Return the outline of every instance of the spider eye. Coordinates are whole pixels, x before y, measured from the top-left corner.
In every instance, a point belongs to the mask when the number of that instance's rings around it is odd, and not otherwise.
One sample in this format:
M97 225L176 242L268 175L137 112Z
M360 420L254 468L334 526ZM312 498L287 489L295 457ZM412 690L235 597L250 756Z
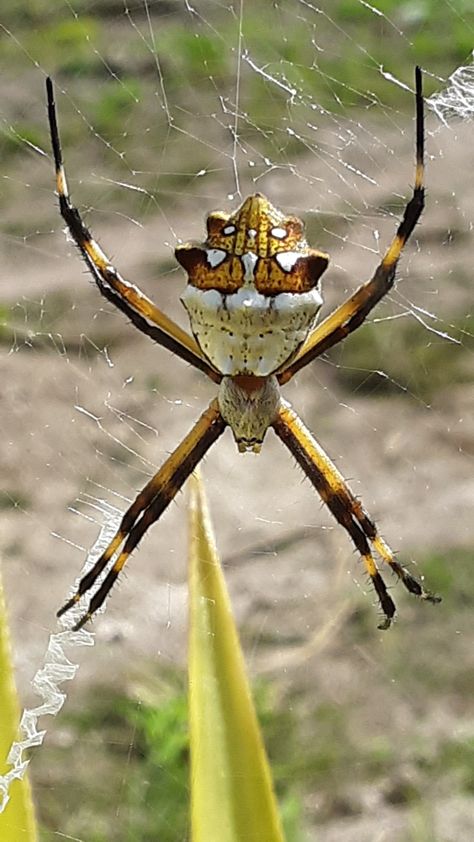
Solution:
M282 240L286 238L287 236L287 232L286 228L285 228L278 226L277 227L273 227L270 231L271 236L275 238L275 239Z

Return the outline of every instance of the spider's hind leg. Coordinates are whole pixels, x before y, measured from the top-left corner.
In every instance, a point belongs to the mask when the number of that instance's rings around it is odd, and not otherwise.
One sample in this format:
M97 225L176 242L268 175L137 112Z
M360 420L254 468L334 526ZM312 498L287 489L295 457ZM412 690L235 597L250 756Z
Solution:
M352 493L346 485L349 503L354 516L362 528L365 535L372 545L378 555L384 563L388 564L393 573L401 580L408 592L428 601L435 603L442 601L439 597L425 590L420 582L402 565L397 561L392 550L383 538L378 532L377 527L375 523L366 512L361 503Z
M115 536L91 569L80 581L76 591L57 613L59 618L76 605L84 595L93 589L104 570L112 563L106 576L92 596L88 608L72 628L76 632L85 625L102 605L124 567L131 553L138 545L145 532L155 523L174 498L185 481L199 463L211 446L224 431L226 424L220 412L216 398L214 399L195 424L187 435L138 495L124 515L118 530Z
M409 592L433 603L439 602L440 598L424 590L422 584L414 577L395 559L391 550L384 540L378 533L376 526L347 485L343 477L289 405L282 401L277 418L273 425L275 431L294 456L338 522L345 528L362 558L379 600L385 618L378 628L385 629L389 627L395 614L396 608L378 568L369 544L371 544L384 563L387 563Z
M402 565L396 560L390 548L385 541L377 532L375 525L372 523L375 532L374 537L370 539L376 551L385 563L387 563L409 592L423 599L435 604L441 602L441 597L429 591L426 591L420 581L415 577Z

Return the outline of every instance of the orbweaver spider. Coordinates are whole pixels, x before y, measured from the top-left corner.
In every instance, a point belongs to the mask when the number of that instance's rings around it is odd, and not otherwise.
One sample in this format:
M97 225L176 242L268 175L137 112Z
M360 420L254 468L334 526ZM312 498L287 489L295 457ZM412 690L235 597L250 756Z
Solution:
M239 450L258 452L269 426L286 445L338 522L345 528L361 556L378 597L384 616L379 628L388 629L396 610L376 563L371 547L398 577L409 592L432 602L439 602L395 557L374 523L334 465L287 402L280 395L280 386L289 381L299 370L357 329L380 299L393 287L398 259L424 208L424 122L421 69L416 67L416 164L414 189L396 233L373 275L315 328L317 314L323 302L318 281L328 265L328 255L308 246L300 219L282 214L260 193L248 197L234 213L212 212L207 217L207 241L178 245L174 254L189 278L181 300L187 310L193 336L188 335L135 286L122 278L85 226L78 210L70 201L62 157L51 78L46 79L48 111L60 212L101 294L124 313L141 332L199 370L220 386L218 394L183 440L126 511L115 536L89 572L81 580L76 592L57 613L62 616L95 586L101 573L109 566L108 572L91 599L87 610L73 628L79 630L101 606L131 554L149 527L157 521L195 467L228 425L231 429Z

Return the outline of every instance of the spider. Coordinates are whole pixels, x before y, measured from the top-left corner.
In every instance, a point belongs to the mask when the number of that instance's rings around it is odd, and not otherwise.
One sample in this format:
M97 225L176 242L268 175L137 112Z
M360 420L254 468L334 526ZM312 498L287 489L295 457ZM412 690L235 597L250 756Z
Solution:
M398 259L422 212L424 204L424 114L421 69L415 68L416 135L416 166L413 192L394 237L371 279L363 284L316 327L317 314L323 302L319 282L330 261L328 255L307 245L301 220L278 211L260 192L248 197L234 213L211 212L208 216L206 242L178 244L174 255L189 277L181 300L188 313L192 336L179 327L133 284L122 278L90 233L69 196L62 157L52 80L46 80L48 112L60 212L101 294L126 315L141 332L208 376L219 386L218 393L190 431L128 508L113 539L88 573L80 581L76 592L57 612L58 618L70 609L87 593L95 588L87 610L73 628L79 631L102 605L131 554L149 527L157 521L214 442L230 427L239 451L259 452L266 433L270 427L289 449L339 524L344 527L363 560L384 614L379 628L388 629L397 610L378 569L374 553L395 573L409 592L433 603L439 601L396 559L374 523L327 455L280 393L280 388L305 366L352 333L393 286ZM104 579L99 586L98 578L108 568Z

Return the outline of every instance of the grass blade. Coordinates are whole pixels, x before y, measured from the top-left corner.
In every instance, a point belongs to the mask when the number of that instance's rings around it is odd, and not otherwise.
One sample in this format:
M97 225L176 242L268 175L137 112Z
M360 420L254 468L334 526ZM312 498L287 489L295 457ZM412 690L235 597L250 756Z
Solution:
M246 676L245 666L233 618L228 594L217 554L209 515L200 478L195 475L191 478L190 527L190 586L189 707L191 750L191 820L192 842L284 842L269 768Z
M4 775L10 770L6 759L11 746L17 736L20 713L15 687L6 609L1 578L0 579L0 775ZM37 836L33 805L28 778L24 778L11 781L9 792L9 800L0 816L0 836L1 842L16 842L20 839L24 842L36 842Z

